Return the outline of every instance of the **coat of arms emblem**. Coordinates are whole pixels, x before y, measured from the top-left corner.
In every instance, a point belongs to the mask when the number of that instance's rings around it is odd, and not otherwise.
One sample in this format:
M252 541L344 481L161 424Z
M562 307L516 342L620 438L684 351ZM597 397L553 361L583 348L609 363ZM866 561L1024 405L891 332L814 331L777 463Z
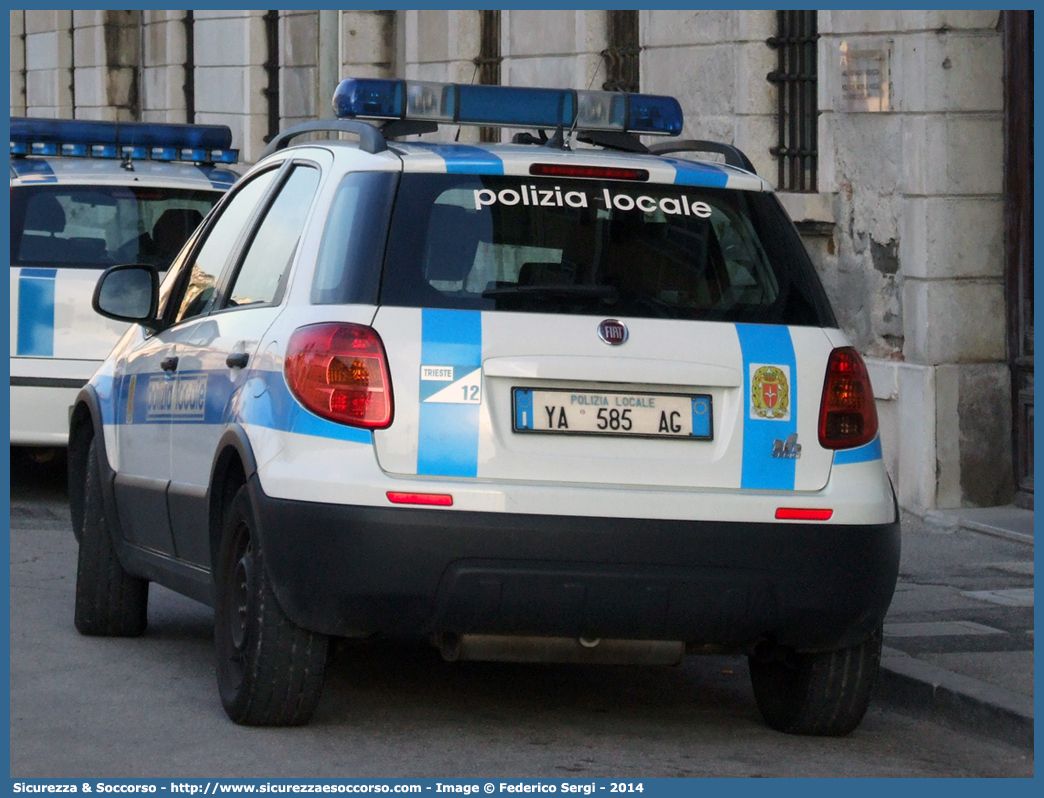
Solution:
M782 368L774 366L761 366L755 371L751 380L751 409L753 417L774 420L784 420L790 417L790 388L786 373Z

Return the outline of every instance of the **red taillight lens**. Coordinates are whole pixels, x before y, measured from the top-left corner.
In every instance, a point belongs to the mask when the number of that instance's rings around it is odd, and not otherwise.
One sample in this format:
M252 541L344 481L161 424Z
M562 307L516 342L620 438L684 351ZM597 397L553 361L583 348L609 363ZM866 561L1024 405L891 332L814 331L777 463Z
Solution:
M878 429L878 421L872 388L866 368L859 354L853 347L834 349L829 358L822 397L818 431L820 444L825 448L832 449L850 448L866 444L876 436Z
M775 519L788 520L828 520L832 517L833 509L793 508L777 508L775 515Z
M389 491L385 494L390 502L398 504L412 504L438 506L452 506L453 502L452 495L444 494L427 494L396 492Z
M387 427L392 421L392 396L386 356L379 335L370 327L346 323L325 323L300 328L290 337L285 364L285 373L290 390L306 408L322 417L345 424L372 429Z

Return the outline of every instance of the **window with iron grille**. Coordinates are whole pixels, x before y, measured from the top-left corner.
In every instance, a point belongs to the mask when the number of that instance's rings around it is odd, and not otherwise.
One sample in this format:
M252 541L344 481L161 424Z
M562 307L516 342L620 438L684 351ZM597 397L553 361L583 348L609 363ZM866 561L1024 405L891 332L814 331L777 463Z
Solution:
M480 10L480 54L474 61L478 71L477 82L481 85L499 85L501 81L501 65L502 59L500 46L501 32L501 19L499 10ZM480 127L480 142L500 142L500 128Z
M639 11L609 10L607 14L607 33L608 47L601 53L606 65L607 78L602 87L606 91L640 92L639 69Z
M769 150L778 160L777 188L784 191L817 192L818 133L817 46L818 38L817 11L777 11L777 35L767 40L768 46L776 50L778 57L777 68L766 77L777 86L778 144Z

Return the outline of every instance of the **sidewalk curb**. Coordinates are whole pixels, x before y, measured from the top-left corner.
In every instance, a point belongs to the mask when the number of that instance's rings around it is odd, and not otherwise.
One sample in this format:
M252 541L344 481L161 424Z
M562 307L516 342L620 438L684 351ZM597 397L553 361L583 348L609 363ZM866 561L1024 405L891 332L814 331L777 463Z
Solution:
M1018 531L991 525L967 519L962 519L959 523L959 527L964 529L1005 539L1028 545L1032 547L1034 544L1034 537Z
M924 514L923 521L931 526L950 531L957 529L976 532L1028 545L1032 547L1034 543L1032 512L1015 508L986 508L962 510L930 510Z
M1033 698L949 671L913 657L903 656L883 656L877 686L877 695L882 701L907 714L935 719L940 717L954 725L986 735L1032 751L1034 742L1034 715Z

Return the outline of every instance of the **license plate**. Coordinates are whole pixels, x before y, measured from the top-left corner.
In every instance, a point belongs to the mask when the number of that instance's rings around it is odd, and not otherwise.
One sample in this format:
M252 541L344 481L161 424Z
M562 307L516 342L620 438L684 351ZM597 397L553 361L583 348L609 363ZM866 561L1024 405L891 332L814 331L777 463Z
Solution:
M704 394L689 395L550 390L515 387L512 391L513 405L513 430L518 433L538 433L592 435L605 435L702 440L713 440L712 405L711 396Z

